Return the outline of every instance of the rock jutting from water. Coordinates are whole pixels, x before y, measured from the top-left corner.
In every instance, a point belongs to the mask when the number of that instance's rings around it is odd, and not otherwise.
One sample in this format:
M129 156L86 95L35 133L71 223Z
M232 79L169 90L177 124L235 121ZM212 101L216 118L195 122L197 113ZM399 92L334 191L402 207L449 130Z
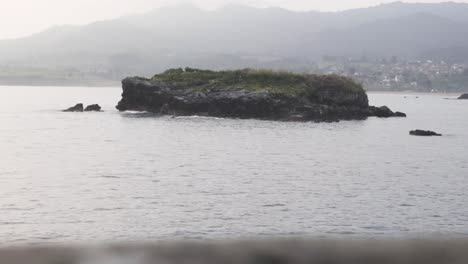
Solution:
M84 110L84 105L81 103L77 104L76 105L65 110L62 111L64 112L83 112Z
M417 136L441 136L443 135L432 131L425 130L421 130L417 129L417 130L410 131L410 135Z
M468 100L468 93L464 93L466 94L463 94L457 99L462 100Z
M86 112L96 111L97 112L101 111L102 108L98 104L95 104L87 106L84 110Z
M138 77L127 78L122 81L123 89L122 98L116 108L121 111L145 111L164 115L181 116L189 116L193 115L245 119L249 118L269 120L294 121L318 121L361 120L371 116L382 117L407 116L400 112L395 113L385 106L381 107L369 106L368 96L361 85L348 78L335 75L296 74L285 72L276 72L264 70L254 70L248 69L232 71L212 71L187 68L183 69L170 69L149 79Z

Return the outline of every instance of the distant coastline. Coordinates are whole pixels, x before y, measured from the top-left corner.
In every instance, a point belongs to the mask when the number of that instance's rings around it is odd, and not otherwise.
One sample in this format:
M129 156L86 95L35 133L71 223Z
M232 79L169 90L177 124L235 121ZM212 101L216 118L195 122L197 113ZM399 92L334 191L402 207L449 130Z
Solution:
M93 87L121 87L123 83L119 80L103 79L65 79L57 78L59 79L38 77L32 78L4 78L0 77L0 86L31 86L35 87L48 86L54 86L58 87L62 86L69 87L80 87L84 86ZM385 90L373 89L369 89L368 87L364 87L367 93L373 93L400 94L438 94L450 96L459 96L461 92L452 92L454 91L446 92L441 91L433 92L427 92L410 90L400 91Z
M59 86L78 87L82 86L97 87L114 87L112 86L118 87L122 85L120 81L101 79L103 80L96 80L84 79L80 80L74 79L63 79L41 78L26 78L22 79L10 78L0 78L0 86L38 86L36 87L45 86Z
M405 91L396 91L376 90L367 90L367 93L370 94L387 94L391 95L396 94L405 95L403 94L410 95L435 95L454 96L460 96L460 93L456 92L433 92L413 91L409 90Z

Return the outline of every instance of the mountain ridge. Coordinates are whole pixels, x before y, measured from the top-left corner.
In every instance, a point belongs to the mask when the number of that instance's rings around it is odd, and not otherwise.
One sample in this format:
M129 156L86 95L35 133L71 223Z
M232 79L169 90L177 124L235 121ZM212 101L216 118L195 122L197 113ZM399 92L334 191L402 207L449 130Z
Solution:
M30 36L11 40L0 40L0 67L70 68L85 72L105 72L117 79L125 76L150 74L170 68L185 66L214 69L245 68L276 68L301 71L327 55L337 56L386 58L394 56L410 60L421 59L435 59L468 62L468 5L463 3L415 4L396 2L372 7L337 12L293 11L280 8L257 8L245 6L229 7L208 11L192 6L159 8L140 14L125 16L111 20L98 21L84 26L58 26ZM453 47L457 47L455 55L446 51Z

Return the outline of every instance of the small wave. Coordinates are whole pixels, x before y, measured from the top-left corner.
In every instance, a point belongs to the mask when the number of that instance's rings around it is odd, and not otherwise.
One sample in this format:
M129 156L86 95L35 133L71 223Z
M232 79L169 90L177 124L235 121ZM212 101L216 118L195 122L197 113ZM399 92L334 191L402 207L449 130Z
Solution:
M402 203L404 204L400 204L399 206L404 207L412 207L415 205L408 204Z
M153 117L157 117L161 116L160 114L149 112L144 111L140 112L136 111L128 111L120 114L124 117L133 118L142 118Z
M0 226L7 225L23 225L27 223L23 222L0 222Z
M93 210L95 211L115 211L122 210L125 208L118 207L116 208L97 208Z
M283 207L287 205L284 204L266 204L268 205L263 205L263 207Z
M100 178L108 178L115 179L119 179L122 177L116 176L100 176Z
M132 197L132 199L137 200L142 200L149 199L151 198L145 197Z
M47 236L40 236L34 237L34 239L42 241L52 241L54 240L67 238L70 236L59 234L51 234Z
M30 211L33 209L21 208L4 208L0 209L0 210L7 211Z
M365 226L361 228L368 230L372 230L379 231L388 230L388 228L384 226Z
M324 233L327 233L325 234L338 235L354 235L358 234L356 232L348 231L329 231Z
M147 114L151 112L145 111L124 111L124 114Z
M225 120L226 118L217 117L207 116L191 115L193 116L175 116L172 118L177 119L200 119L217 120Z

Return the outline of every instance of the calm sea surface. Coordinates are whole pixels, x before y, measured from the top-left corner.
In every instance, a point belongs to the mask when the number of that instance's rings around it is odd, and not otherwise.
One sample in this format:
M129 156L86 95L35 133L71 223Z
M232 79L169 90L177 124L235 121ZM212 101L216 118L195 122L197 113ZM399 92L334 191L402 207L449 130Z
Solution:
M385 105L408 114L408 119L372 119L329 124L276 122L188 117L182 118L155 117L147 114L119 113L113 108L120 98L121 88L17 87L0 87L0 245L41 243L131 241L178 239L212 239L275 236L350 237L377 237L468 236L468 101L445 100L446 95L416 94L370 94L371 104ZM59 111L78 102L102 104L105 113L63 113ZM409 137L408 131L415 128L435 130L445 135L439 138Z

